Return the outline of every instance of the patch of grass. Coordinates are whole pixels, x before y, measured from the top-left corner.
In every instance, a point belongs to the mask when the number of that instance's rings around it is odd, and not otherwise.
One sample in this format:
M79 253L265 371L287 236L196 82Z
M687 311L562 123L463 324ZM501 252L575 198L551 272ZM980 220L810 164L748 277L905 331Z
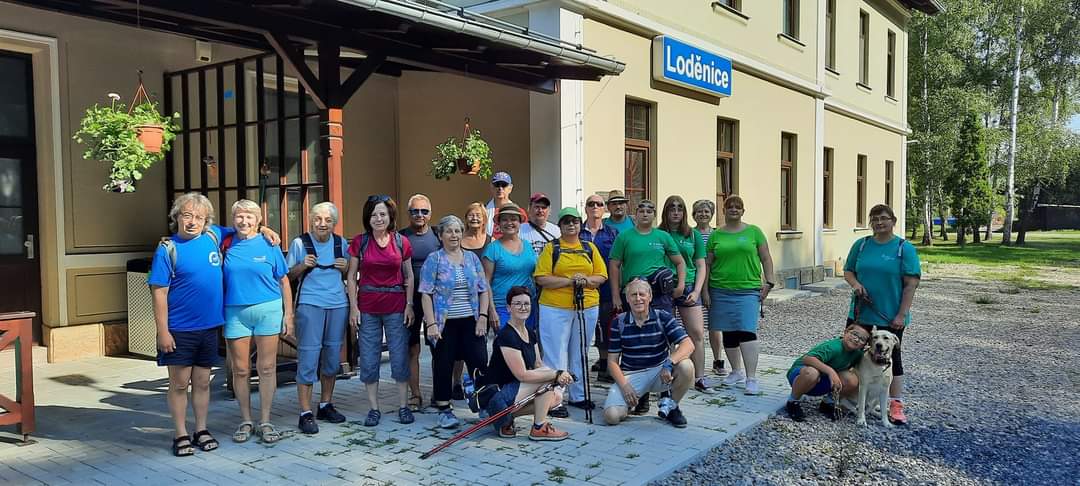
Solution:
M758 373L762 375L768 375L779 374L783 371L782 370L775 368L770 368L772 367L763 370L760 370Z
M640 457L640 455L636 453L630 453L625 456L628 459L633 459L639 457Z
M1041 313L1041 309L1037 307L1032 307L1034 308L1029 309L1029 313L1033 314L1037 314Z
M602 463L598 461L599 462L597 462L587 465L588 468L593 469L601 467Z
M1018 287L1007 287L1001 289L1000 292L1004 294L1015 295L1020 293L1021 289Z
M1004 246L1000 244L1000 235L996 235L992 242L975 244L968 243L964 248L956 244L954 234L947 243L936 239L933 246L918 246L919 258L925 263L955 263L985 266L996 266L1006 264L1080 268L1080 231L1050 231L1048 232L1027 232L1025 246Z
M634 442L634 438L632 437L626 437L628 438L624 439L623 444L631 444Z
M557 466L551 470L547 471L549 481L553 481L560 484L569 476L567 470L561 467Z
M329 456L333 454L333 452L328 450L323 450L321 451L316 451L314 455L316 456L325 457Z
M982 305L995 304L996 300L992 296L988 295L979 295L974 298L974 303Z
M719 407L725 407L737 401L734 397L726 396L720 396L722 397L712 398L706 401L705 403Z
M1000 268L984 267L973 274L976 278L988 281L1007 284L1015 290L1003 291L1005 293L1018 293L1022 290L1041 290L1072 289L1073 285L1047 281L1041 278L1047 273L1044 269L1032 266L1006 267Z

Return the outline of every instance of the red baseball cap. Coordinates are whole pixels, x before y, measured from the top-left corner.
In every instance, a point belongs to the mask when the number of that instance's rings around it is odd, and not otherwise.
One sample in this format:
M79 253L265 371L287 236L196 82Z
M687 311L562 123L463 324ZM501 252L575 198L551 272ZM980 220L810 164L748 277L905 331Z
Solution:
M544 193L540 192L536 192L531 195L530 200L530 204L532 204L542 200L546 202L550 207L551 203L550 198Z

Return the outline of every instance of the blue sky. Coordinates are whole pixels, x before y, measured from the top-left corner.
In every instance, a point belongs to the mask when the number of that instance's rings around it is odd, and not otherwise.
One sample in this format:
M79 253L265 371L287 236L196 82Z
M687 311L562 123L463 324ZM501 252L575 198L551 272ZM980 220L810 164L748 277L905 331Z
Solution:
M1080 133L1080 115L1076 115L1071 118L1069 125L1071 129L1075 132Z

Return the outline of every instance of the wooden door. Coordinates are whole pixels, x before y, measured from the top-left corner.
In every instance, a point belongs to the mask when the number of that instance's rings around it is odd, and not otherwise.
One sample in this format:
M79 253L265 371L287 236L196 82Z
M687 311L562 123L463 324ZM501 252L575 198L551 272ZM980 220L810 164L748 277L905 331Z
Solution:
M40 249L38 227L38 212L31 57L24 54L0 51L0 312L19 311L31 311L41 316ZM34 320L34 342L41 342L40 316Z

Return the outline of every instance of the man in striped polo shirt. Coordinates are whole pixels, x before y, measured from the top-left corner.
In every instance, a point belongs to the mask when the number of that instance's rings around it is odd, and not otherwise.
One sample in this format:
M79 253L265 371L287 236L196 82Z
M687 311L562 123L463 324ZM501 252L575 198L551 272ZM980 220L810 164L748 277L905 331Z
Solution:
M664 310L650 309L652 294L651 286L643 280L636 279L629 282L624 290L630 310L616 317L612 324L608 353L608 369L618 387L609 391L603 408L605 421L610 425L616 425L627 417L628 407L634 407L641 396L649 392L661 392L661 397L659 416L680 429L688 425L678 406L678 402L686 393L693 381L695 369L689 357L695 348L684 329L671 314ZM675 348L673 353L668 352L673 344Z

